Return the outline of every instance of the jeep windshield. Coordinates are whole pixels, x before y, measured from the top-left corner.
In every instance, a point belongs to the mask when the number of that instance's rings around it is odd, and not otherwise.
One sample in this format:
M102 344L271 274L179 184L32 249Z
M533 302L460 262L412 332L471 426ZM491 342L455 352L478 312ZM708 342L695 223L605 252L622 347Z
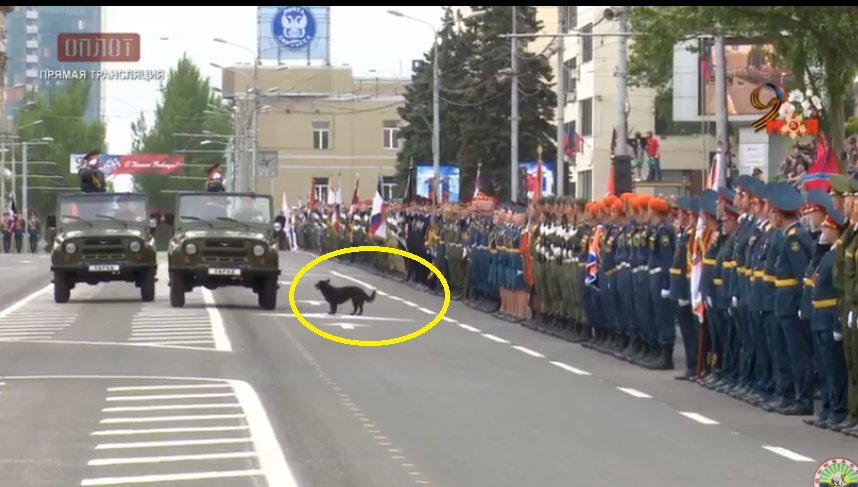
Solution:
M271 198L266 196L234 195L219 193L196 194L180 196L177 211L177 223L186 224L197 222L206 222L210 227L212 223L228 224L232 223L253 224L268 224L272 222Z
M111 226L119 225L124 227L148 224L148 215L147 200L145 195L107 193L102 194L72 195L63 195L60 200L58 222L65 226L86 226L90 227L94 225Z

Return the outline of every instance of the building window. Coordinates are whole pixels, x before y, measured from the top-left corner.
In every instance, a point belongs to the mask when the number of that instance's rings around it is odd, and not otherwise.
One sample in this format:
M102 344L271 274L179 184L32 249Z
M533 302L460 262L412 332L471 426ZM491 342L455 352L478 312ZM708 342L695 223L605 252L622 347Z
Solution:
M578 172L578 182L576 190L577 189L581 190L577 194L578 197L583 198L590 200L593 198L592 189L592 170L586 170Z
M568 32L573 29L577 28L577 6L561 6L561 14L564 28L564 32Z
M382 195L385 200L389 201L396 198L395 194L395 190L397 185L396 178L392 176L383 176L382 179Z
M593 28L593 24L589 23L581 29L581 33L586 35L581 37L582 55L582 63L586 63L593 60L593 36L585 34L592 34Z
M580 128L582 137L593 135L593 110L592 97L579 101L580 111L579 119L581 123L581 128Z
M577 89L577 58L573 58L564 62L564 68L563 72L564 78L564 84L567 95L567 101L575 101Z
M328 178L316 177L318 178L313 178L315 183L314 186L315 198L316 204L326 204L328 195Z
M398 122L394 121L385 121L383 124L383 147L386 149L399 149L399 130Z
M313 148L317 150L325 150L329 149L329 142L330 122L313 122Z

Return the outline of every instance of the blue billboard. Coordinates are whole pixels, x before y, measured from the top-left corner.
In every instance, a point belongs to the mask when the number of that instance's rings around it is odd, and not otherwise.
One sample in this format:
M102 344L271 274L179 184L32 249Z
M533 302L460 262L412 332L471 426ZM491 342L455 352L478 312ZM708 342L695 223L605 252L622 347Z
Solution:
M552 161L543 161L542 166L542 182L541 195L546 196L555 195L556 191L555 171L555 163ZM527 169L527 197L531 198L537 187L538 162L534 161L519 162L519 168Z
M460 170L458 166L446 165L439 166L440 178L440 187L442 195L442 202L460 202ZM418 165L416 169L416 192L420 197L429 198L433 187L434 173L434 169L432 165Z
M260 60L275 60L280 64L297 61L304 61L309 65L315 63L330 64L330 6L257 6L257 47Z

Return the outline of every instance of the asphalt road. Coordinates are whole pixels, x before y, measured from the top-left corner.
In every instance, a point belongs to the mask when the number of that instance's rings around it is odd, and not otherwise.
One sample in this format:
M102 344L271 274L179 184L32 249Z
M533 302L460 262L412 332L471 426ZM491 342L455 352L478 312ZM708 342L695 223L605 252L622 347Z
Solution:
M244 289L195 290L182 310L169 307L165 272L160 272L156 302L143 304L132 284L77 286L68 304L53 304L45 259L31 256L0 257L0 427L6 439L0 446L4 485L171 485L345 487L424 485L449 486L638 486L811 485L816 465L833 456L858 457L857 440L806 426L798 419L769 414L722 395L671 379L674 373L648 371L496 319L453 301L443 320L426 334L405 343L384 347L354 347L331 342L303 327L293 316L287 298L290 279L312 256L291 252L282 256L283 273L277 311L261 311L252 292ZM441 308L442 299L363 271L328 261L306 273L296 288L296 301L301 313L322 331L354 339L376 340L408 334L429 322ZM331 317L312 283L326 277L335 285L355 284L379 290L361 317L349 316L350 306Z

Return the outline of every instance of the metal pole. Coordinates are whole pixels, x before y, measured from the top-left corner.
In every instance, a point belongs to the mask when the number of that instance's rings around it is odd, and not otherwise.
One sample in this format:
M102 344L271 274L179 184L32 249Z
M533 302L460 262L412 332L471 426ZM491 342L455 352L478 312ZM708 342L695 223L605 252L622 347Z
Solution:
M510 175L511 201L515 202L519 200L518 185L519 149L519 110L518 71L518 44L517 37L511 37L511 69L512 73L511 92L511 108ZM512 32L514 36L517 32L517 9L514 5L512 8Z
M564 195L568 177L565 170L565 147L564 143L565 135L565 122L564 113L566 101L565 70L564 57L565 39L561 37L557 37L554 42L558 42L556 75L557 77L557 97L556 120L557 129L556 134L557 154L556 158L557 176L557 183L556 194L560 196ZM558 29L561 33L565 31L564 7L558 6ZM536 184L542 184L541 181Z
M17 177L16 154L16 148L14 142L14 136L12 139L12 147L11 172L12 200L15 201L17 207L18 202L17 193Z
M619 50L619 54L617 74L618 84L618 114L616 155L621 156L627 155L627 137L628 133L627 124L627 116L626 107L628 102L627 93L627 71L628 55L627 36L621 35L618 40ZM627 7L619 5L616 9L616 14L621 34L627 33L627 22L626 13Z
M249 191L256 192L256 187L258 148L258 116L260 105L258 82L258 69L259 61L258 56L254 60L253 91L252 120L252 124L251 128L252 132L252 152L250 173L251 179L249 186Z
M22 219L24 223L24 234L28 236L28 168L28 142L22 142L23 171L22 178L22 207L23 205Z
M0 130L2 130L2 139L0 139L0 216L5 209L6 201L6 177L5 173L6 153L6 137L5 124L2 123L2 111L0 111ZM3 96L2 88L0 88L0 97ZM2 100L0 100L0 104L3 104ZM0 80L0 84L2 84L2 80Z
M715 39L715 62L716 66L715 99L716 133L717 140L719 144L718 154L715 156L720 158L722 175L726 169L727 159L728 144L727 121L727 101L726 78L726 56L724 40L724 36L718 35Z
M441 204L442 200L442 196L440 193L440 76L438 38L438 34L436 30L434 41L433 52L433 130L432 142L433 162L433 172L434 176L433 183L433 192L435 203Z

